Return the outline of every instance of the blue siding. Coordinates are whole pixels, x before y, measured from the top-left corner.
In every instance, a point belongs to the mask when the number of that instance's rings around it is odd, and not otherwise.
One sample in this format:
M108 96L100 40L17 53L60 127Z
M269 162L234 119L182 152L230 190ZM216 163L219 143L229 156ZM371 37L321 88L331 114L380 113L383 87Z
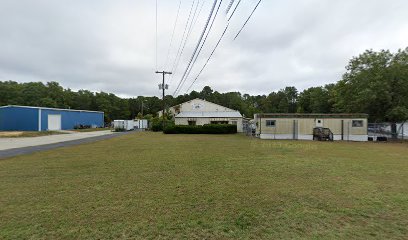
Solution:
M38 115L39 109L20 106L7 106L9 107L0 108L0 131L38 131ZM84 125L88 125L100 127L104 127L104 113L102 112L73 111L70 110L50 109L41 109L41 130L45 132L48 128L48 114L57 114L61 115L61 130L69 130L80 124Z
M38 109L32 108L24 108L11 106L4 108L0 108L0 130L5 131L38 131Z
M103 127L104 123L104 118L103 113L94 112L72 111L57 110L45 109L41 109L41 130L48 130L48 114L57 114L61 115L61 130L67 130L74 129L75 126L80 124L85 125L93 125L99 127Z

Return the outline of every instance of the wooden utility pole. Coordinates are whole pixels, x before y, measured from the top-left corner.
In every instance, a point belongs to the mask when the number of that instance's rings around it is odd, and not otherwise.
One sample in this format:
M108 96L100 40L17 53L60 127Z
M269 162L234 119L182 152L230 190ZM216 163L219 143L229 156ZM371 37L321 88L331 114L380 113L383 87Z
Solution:
M165 101L165 90L168 89L168 85L166 84L165 83L165 75L167 74L169 75L173 73L171 72L161 71L156 71L156 74L162 74L163 78L162 79L162 84L159 84L159 89L163 90L162 91L163 111L162 109L163 130L164 130L165 124L165 106L166 108Z
M147 100L143 99L141 103L141 113L142 117L144 117L143 112L144 106L144 102Z

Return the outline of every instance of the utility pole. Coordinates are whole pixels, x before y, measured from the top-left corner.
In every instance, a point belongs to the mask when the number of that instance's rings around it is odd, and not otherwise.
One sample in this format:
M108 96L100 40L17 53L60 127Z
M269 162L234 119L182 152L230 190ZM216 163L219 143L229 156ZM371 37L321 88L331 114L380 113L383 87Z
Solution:
M162 79L162 84L159 84L159 89L162 90L162 96L163 106L162 115L163 125L163 129L164 131L165 123L165 105L165 90L168 89L168 84L165 84L165 77L166 73L168 75L172 74L172 72L161 71L156 71L156 74L162 74L163 78Z
M144 102L147 100L143 99L141 103L141 112L142 118L144 116L143 113L144 106Z

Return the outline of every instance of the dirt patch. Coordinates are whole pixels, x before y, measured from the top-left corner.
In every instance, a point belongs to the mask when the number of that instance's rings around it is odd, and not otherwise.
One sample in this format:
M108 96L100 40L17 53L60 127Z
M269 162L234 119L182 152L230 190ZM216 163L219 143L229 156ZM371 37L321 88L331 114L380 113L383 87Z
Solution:
M69 132L65 132L61 131L62 132L56 131L2 131L4 132L0 132L0 138L11 138L30 137L36 137L52 135L61 134L66 134Z
M12 132L0 132L0 137L17 137L22 135L23 133L24 132L14 131Z

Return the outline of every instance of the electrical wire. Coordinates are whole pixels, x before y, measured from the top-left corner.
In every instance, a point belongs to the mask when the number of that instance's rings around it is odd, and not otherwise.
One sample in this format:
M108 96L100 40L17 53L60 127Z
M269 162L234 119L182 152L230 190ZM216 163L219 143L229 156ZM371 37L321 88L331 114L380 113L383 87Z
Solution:
M230 10L235 1L236 0L230 0L230 2L227 7L226 12L227 15Z
M214 23L216 19L220 8L223 0L220 0L218 7L215 13L209 28L203 41L198 52L195 56L191 66L188 71L183 81L179 90L181 90L181 87L182 87L189 76L191 72L194 67L197 60L205 44L212 29Z
M193 10L195 4L195 0L193 0L190 10L189 16L187 20L183 34L174 63L173 62L172 73L173 71L172 77L171 77L169 82L171 82L174 76L179 64L181 56L183 53L187 42L191 32L192 26L195 21L194 20L195 15L198 7L199 2L198 0L197 5L194 11L193 18L191 18L191 13L192 15L192 8ZM191 22L189 25L190 20L191 19L191 21Z
M155 57L155 68L157 71L158 63L158 0L156 0L155 9L155 18L156 22L155 27L155 31L156 37L155 35L156 41L155 45L156 50Z
M181 6L181 0L179 0L178 8L177 11L176 18L173 29L169 46L166 59L164 67L165 70L167 67L169 58L172 47L173 42L174 38L174 36L178 21L179 17L179 14Z
M241 0L239 0L236 5L233 11L228 19L229 22L231 19L238 7L241 2Z
M233 16L234 15L237 8L241 1L242 0L239 0L239 1L235 7L235 8L231 14L228 20L228 23L224 30L224 31L220 37L216 45L208 58L206 62L201 69L189 87L186 92L186 95L188 92L195 83L202 73L204 69L205 69L213 55L218 47L218 46L223 38L229 26L229 22L230 20Z
M173 74L171 76L169 83L171 83L173 79L177 72L179 64L185 48L188 42L190 36L195 26L200 15L205 1L202 1L202 3L198 12L197 14L197 10L198 6L199 6L200 0L197 3L197 5L193 15L192 22L189 27L186 38L177 61L176 68L172 70Z
M207 65L212 57L214 53L218 47L226 32L229 26L229 24L228 22L222 34L214 48L207 60L192 83L189 87L186 92L187 93L195 83Z
M218 0L214 0L214 2L209 15L207 19L206 23L199 39L194 50L189 62L179 83L173 95L174 96L181 86L181 85L186 74L193 60L195 55L197 52L202 40L207 29L214 12L214 10L216 6Z
M257 8L261 2L263 0L259 0L257 4L246 21L245 22L243 26L241 28L237 34L234 38L233 40L235 40L239 35L246 25L250 19Z
M201 4L200 8L197 14L194 19L194 22L192 26L192 28L193 30L201 14L205 1L206 0L203 0Z

